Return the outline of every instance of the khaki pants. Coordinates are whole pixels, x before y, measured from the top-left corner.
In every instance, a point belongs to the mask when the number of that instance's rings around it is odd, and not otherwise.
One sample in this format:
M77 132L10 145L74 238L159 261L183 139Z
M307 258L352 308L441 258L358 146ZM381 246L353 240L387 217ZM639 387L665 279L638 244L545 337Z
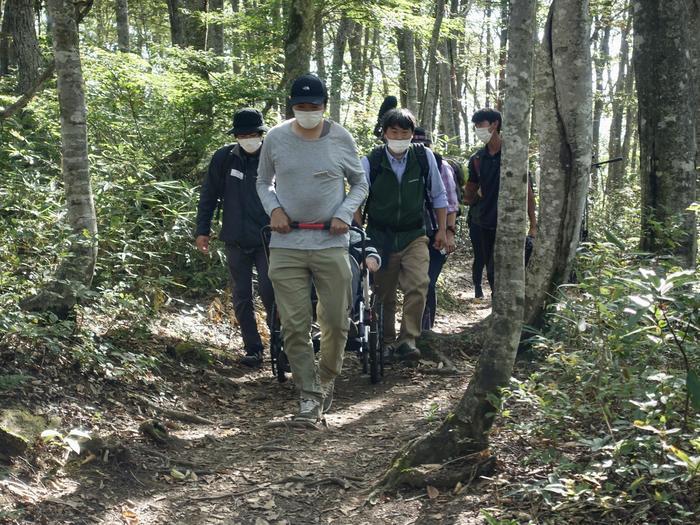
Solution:
M377 291L384 308L384 343L389 344L400 344L405 342L413 345L421 333L422 317L426 302L428 287L430 281L428 275L429 261L428 238L423 236L410 243L403 251L394 253L385 258L381 270L375 274L374 280ZM395 323L398 285L403 292L404 298L400 332L396 340Z
M272 282L284 337L284 349L290 363L294 382L300 388L302 397L321 400L322 394L320 384L336 377L341 371L349 324L350 287L351 275L347 248L331 248L320 250L306 250L271 248L270 253L269 277ZM318 297L317 315L321 333L321 343L319 369L317 373L313 348L310 335L312 316L311 294L312 278Z

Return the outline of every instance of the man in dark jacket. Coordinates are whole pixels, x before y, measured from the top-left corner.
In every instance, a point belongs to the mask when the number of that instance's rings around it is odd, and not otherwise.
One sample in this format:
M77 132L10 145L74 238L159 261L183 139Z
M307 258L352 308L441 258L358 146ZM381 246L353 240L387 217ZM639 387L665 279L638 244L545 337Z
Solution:
M269 279L267 259L260 230L269 223L269 219L260 201L256 188L258 165L263 133L269 129L264 125L262 115L258 110L247 108L234 113L233 128L228 132L236 137L237 143L220 148L213 156L201 191L197 215L196 238L197 248L203 253L208 254L212 218L216 207L222 202L223 215L222 226L219 238L226 243L226 253L233 288L232 292L234 311L240 327L245 351L240 363L252 367L260 367L263 359L263 345L256 324L252 289L253 265L257 270L258 290L269 319L274 298L272 286Z

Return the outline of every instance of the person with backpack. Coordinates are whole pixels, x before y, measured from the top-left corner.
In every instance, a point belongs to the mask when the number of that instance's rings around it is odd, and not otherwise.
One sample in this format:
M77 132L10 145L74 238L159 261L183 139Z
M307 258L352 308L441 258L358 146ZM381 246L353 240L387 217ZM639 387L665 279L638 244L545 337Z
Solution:
M446 230L447 200L445 188L433 153L421 144L412 143L417 120L408 109L391 109L383 115L381 125L385 145L377 147L361 160L370 189L363 215L367 220L367 229L382 257L382 267L375 275L375 286L384 310L384 341L390 353L395 347L395 353L400 359L418 360L421 354L416 345L416 340L421 334L421 326L428 288L429 249L425 221L426 210L430 218L434 248L439 251L447 246ZM397 339L395 327L397 292L399 285L404 295L401 328ZM365 222L358 217L360 223Z
M263 143L263 135L268 129L264 124L262 115L257 109L245 108L236 112L233 119L233 126L229 133L235 136L237 143L223 147L216 151L212 158L201 189L196 222L196 246L204 255L209 253L211 225L215 209L221 208L223 212L222 226L219 237L224 243L232 286L232 296L235 315L241 330L245 354L240 361L243 365L257 368L263 363L263 344L257 327L253 297L253 267L257 270L258 293L269 318L274 299L273 289L268 276L268 263L260 230L270 222L258 196L256 186L260 150Z
M300 406L296 419L316 423L331 406L335 379L341 371L349 326L351 271L348 255L348 232L354 212L362 203L367 195L368 188L352 136L341 125L323 118L328 98L325 83L315 75L305 74L294 80L291 87L290 103L295 117L272 128L267 136L262 150L257 188L264 207L271 217L270 266L269 270L284 335L284 349L292 369L293 379L300 391ZM309 332L312 321L311 291L312 281L318 296L318 321L321 333L319 366L317 370ZM313 223L314 229L292 228L302 223ZM350 190L346 194L346 180Z
M474 125L474 131L478 139L484 143L484 147L480 149L470 157L468 165L468 178L464 194L464 201L471 206L478 202L477 217L471 216L478 220L483 258L487 271L487 277L493 292L495 286L494 265L494 249L495 245L498 210L498 198L500 183L501 148L502 144L501 133L502 118L499 111L489 108L476 111L473 115L471 120ZM535 212L535 199L532 185L528 183L528 209L529 225L528 237L535 238L537 230L537 224Z
M430 280L428 288L426 303L422 320L422 330L427 331L433 328L437 308L436 283L449 254L455 250L456 221L457 213L459 209L459 203L456 190L455 175L451 165L438 154L433 151L446 192L447 202L446 231L446 247L442 250L436 249L434 245L434 235L429 237L429 266L428 273ZM418 144L422 144L429 149L433 143L423 127L416 127L412 141Z

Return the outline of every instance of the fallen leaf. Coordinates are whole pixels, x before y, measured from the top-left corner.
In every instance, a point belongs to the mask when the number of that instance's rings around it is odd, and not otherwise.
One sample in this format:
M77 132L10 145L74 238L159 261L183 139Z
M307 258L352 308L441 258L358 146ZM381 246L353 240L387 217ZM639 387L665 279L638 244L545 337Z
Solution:
M438 489L433 486L428 485L426 488L429 499L436 499L439 495L440 493Z
M183 480L186 478L186 474L183 473L174 468L172 468L170 472L170 476L174 479L179 480Z

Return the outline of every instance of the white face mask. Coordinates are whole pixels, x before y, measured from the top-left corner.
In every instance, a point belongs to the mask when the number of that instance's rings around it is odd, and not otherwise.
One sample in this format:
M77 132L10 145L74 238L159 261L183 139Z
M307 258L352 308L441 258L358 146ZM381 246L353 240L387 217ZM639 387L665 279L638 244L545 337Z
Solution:
M485 143L485 144L489 142L492 136L493 131L489 131L488 127L484 127L486 128L475 128L475 133L478 139Z
M388 148L394 153L400 155L408 150L412 142L412 138L399 140L395 139L390 139L386 138Z
M261 147L262 143L262 140L259 136L254 138L242 138L237 141L240 146L248 153L253 153L257 151Z
M302 128L307 129L312 129L319 125L323 117L324 110L312 111L308 111L294 110L294 114L297 122Z

